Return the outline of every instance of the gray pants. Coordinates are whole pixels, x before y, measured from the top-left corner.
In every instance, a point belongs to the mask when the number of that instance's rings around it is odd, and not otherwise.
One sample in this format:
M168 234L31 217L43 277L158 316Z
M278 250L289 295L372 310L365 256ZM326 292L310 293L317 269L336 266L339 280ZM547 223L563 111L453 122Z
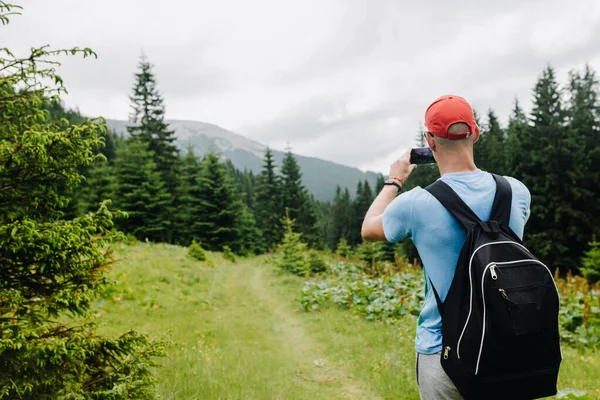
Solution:
M419 391L421 400L462 400L463 398L441 366L440 361L440 352L430 355L421 354L417 353L416 370L417 383L419 387Z

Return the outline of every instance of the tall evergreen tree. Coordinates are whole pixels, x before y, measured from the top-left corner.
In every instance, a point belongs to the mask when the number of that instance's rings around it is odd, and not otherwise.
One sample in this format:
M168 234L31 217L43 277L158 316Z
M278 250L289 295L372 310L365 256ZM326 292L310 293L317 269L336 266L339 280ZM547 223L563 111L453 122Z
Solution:
M205 155L201 165L201 173L199 178L197 195L200 200L198 218L192 224L192 238L201 242L202 246L210 250L219 251L225 246L229 246L234 252L239 252L242 247L239 225L239 219L242 206L241 199L230 176L227 171L226 167L215 153L211 152Z
M176 138L174 131L169 129L168 124L164 121L165 113L164 100L158 91L155 77L152 71L153 66L143 54L138 65L139 70L135 75L135 82L130 100L132 111L130 115L130 126L126 127L132 137L138 137L147 144L150 151L164 181L169 184L177 173L178 159L178 152L175 142ZM173 188L170 193L174 192Z
M384 186L385 181L385 177L381 174L378 174L377 177L375 193L375 196L380 193Z
M355 245L362 242L361 231L363 221L366 214L373 201L373 195L369 183L366 179L363 183L359 182L357 186L357 192L354 204L354 220L352 234L348 241L350 245Z
M262 233L263 241L262 247L264 250L271 249L275 249L281 239L283 231L281 222L285 214L281 205L281 186L275 171L275 164L271 150L267 148L263 161L263 168L260 174L257 178L255 206L255 214L259 229Z
M106 200L115 198L116 184L116 179L113 166L109 165L108 160L98 157L86 172L86 178L82 183L76 193L78 197L78 216L96 210L100 203Z
M332 206L332 228L333 248L336 248L339 242L342 238L348 241L348 239L352 234L354 230L354 209L349 191L346 187L342 193L341 187L337 186L333 205Z
M143 54L138 65L139 70L135 75L135 81L132 94L130 98L131 105L130 124L127 129L131 136L138 139L147 144L149 151L152 155L161 179L171 197L170 202L166 205L169 209L168 214L173 215L177 214L175 210L179 208L178 200L181 196L179 192L181 188L179 180L180 158L175 142L176 138L174 131L170 129L164 119L165 115L165 107L163 98L158 91L156 79L152 71L153 66ZM171 223L172 229L167 237L168 241L175 239L176 233L181 229L182 221L175 221L175 224Z
M202 229L196 226L203 216L203 206L202 204L204 200L199 193L199 181L201 174L201 169L197 158L193 151L193 147L189 146L186 154L182 161L181 174L180 180L182 189L181 191L180 206L179 212L181 215L180 220L187 222L181 227L180 242L185 245L191 244L194 239L199 237L194 234Z
M167 240L171 227L168 205L170 201L170 197L156 169L156 165L146 143L134 138L119 150L115 165L117 181L117 187L115 199L118 208L128 213L128 218L123 220L119 223L122 230L135 235L138 239L155 241L159 242Z
M552 267L576 268L587 238L583 237L581 227L587 225L588 221L584 211L576 208L577 201L584 191L577 182L584 173L586 156L584 150L585 143L566 126L566 116L554 70L547 66L534 88L534 103L528 128L519 140L520 149L515 149L518 156L515 162L517 176L531 191L531 214L524 242L544 261Z
M282 163L281 172L281 196L283 209L287 210L287 216L294 221L295 229L302 234L303 238L309 245L313 246L317 243L316 217L307 191L302 182L302 174L299 166L291 150L287 150Z
M521 173L516 170L520 167L521 162L520 157L525 155L519 151L523 148L521 142L521 141L526 139L528 127L528 119L523 110L520 106L518 100L515 100L514 106L509 118L505 148L505 164L504 168L505 174L513 176L521 175Z
M499 123L498 118L492 110L489 110L487 116L488 120L486 125L482 128L480 138L475 148L474 155L476 164L479 168L500 174L504 173L505 162L504 151L504 139L505 134Z
M598 98L600 91L599 82L595 72L587 65L583 73L571 71L569 75L569 83L568 92L569 96L568 113L569 128L572 134L581 142L586 143L584 152L587 159L573 160L580 165L584 165L583 176L575 178L582 191L580 197L576 199L575 207L584 211L589 223L580 226L581 233L587 237L587 242L592 241L594 235L600 238L600 176L598 172L600 168L600 103Z

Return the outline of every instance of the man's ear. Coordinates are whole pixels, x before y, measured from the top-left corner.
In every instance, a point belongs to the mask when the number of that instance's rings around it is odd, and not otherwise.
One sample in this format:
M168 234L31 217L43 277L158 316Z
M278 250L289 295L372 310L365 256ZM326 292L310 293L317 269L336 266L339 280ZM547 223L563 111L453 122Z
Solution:
M479 126L476 125L475 131L472 136L473 144L474 144L479 140L480 136L480 130Z
M435 141L433 136L427 133L425 135L427 143L429 147L432 151L435 151L435 147L436 147Z

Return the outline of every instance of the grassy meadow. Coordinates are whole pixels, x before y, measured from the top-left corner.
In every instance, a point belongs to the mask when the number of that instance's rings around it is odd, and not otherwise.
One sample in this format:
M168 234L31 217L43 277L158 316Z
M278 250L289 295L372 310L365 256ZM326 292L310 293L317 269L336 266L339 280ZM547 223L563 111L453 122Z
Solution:
M409 315L396 324L368 321L357 315L336 307L323 308L318 312L304 312L297 303L304 280L279 270L263 256L230 262L223 259L220 254L207 253L215 266L189 258L186 247L141 243L133 246L119 245L116 257L120 259L107 274L111 282L95 305L95 314L103 332L116 334L132 328L158 338L165 333L174 342L156 370L159 393L165 399L419 399L414 374L414 343L415 317ZM600 399L600 353L592 350L577 350L564 346L564 358L559 383L561 393L573 390L589 399Z

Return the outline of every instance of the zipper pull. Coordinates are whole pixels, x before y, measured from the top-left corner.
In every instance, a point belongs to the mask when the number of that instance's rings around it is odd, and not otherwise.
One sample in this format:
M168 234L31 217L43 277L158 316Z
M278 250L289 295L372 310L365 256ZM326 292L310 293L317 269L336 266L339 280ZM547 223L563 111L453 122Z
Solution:
M517 303L510 299L509 298L505 290L501 288L498 289L501 294L505 300L509 302L511 304L516 307L520 307L520 304Z
M444 350L443 357L445 360L448 359L450 348L451 350L450 346L446 346Z
M490 270L491 276L493 280L497 280L498 277L496 271L496 265L494 264L490 266Z

